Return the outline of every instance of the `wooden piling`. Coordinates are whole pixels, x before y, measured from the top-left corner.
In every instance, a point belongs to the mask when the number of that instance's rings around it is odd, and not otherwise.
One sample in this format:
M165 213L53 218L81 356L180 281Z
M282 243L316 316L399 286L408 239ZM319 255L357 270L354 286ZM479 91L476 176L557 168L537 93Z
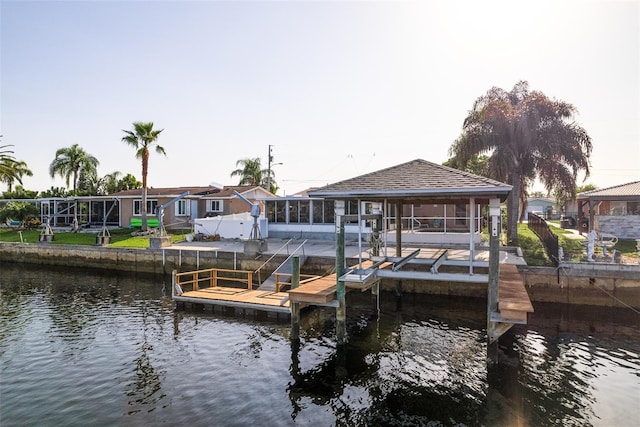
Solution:
M300 326L300 303L292 301L290 301L291 319L291 340L299 340ZM300 281L300 262L299 255L294 255L292 259L292 265L291 288L292 290L298 288Z
M490 226L489 265L488 292L487 305L487 327L488 343L491 344L494 340L494 333L497 326L496 322L491 320L492 313L497 313L498 309L499 263L499 245L501 230L501 221L499 200L495 199L491 199L490 204Z
M336 254L336 293L338 302L338 306L336 309L336 328L337 344L344 344L346 341L346 291L344 281L340 281L339 279L345 272L345 254L344 250L345 236L345 228L343 219L340 217L340 223L338 227Z

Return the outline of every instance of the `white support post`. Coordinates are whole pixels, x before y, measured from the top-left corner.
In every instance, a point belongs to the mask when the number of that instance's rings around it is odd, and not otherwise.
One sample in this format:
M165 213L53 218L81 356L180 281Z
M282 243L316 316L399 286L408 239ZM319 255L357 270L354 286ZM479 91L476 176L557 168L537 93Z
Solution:
M470 197L469 212L470 217L469 219L470 227L469 232L470 230L470 240L469 253L470 257L469 262L469 274L473 276L473 262L475 258L474 230L475 220L474 216L475 206L475 197Z

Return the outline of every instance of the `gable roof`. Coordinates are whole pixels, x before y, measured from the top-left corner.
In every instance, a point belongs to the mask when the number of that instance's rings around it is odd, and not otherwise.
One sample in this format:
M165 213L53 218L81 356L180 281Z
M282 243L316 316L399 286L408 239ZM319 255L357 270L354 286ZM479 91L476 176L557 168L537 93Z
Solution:
M253 190L256 192L263 193L266 198L273 197L276 196L269 192L261 186L247 185L244 186L226 186L222 188L219 192L212 194L206 195L206 198L232 198L236 197L233 191L236 191L244 195L244 194Z
M615 200L640 200L640 181L630 182L631 183L622 184L602 189L597 189L577 194L577 200L584 199Z
M427 198L443 197L498 196L505 197L513 189L510 185L484 177L419 159L408 162L311 190L307 194L312 197L319 197L343 199L365 198L369 200L386 199Z
M219 192L219 188L211 186L195 186L191 187L176 187L154 188L147 188L147 196L158 197L156 196L169 197L176 197L188 191L190 196L197 195L202 195ZM123 197L132 197L141 195L141 190L139 187L138 189L126 190L111 194L110 196Z
M147 197L176 197L188 191L189 193L188 197L193 198L194 196L201 197L212 196L216 198L223 198L234 197L234 190L240 193L244 193L254 189L266 193L267 195L271 193L259 186L247 185L243 186L225 186L222 188L211 186L178 187L156 188L147 188ZM109 195L115 197L139 197L141 194L141 189L132 189L123 191Z

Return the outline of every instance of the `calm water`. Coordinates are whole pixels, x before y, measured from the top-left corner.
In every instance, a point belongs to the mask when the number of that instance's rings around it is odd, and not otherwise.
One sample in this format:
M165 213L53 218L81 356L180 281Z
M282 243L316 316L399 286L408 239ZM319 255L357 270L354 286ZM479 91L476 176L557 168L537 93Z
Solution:
M162 280L104 274L15 268L4 264L0 266L0 355L2 363L0 381L0 426L180 425L255 426L311 425L315 426L472 425L637 425L640 401L640 316L631 311L537 305L529 325L519 327L503 338L499 361L486 367L485 301L406 296L399 307L392 295L383 295L380 320L373 319L369 294L348 294L349 345L336 349L332 309L305 312L300 346L290 344L288 319L220 311L213 312L175 311Z

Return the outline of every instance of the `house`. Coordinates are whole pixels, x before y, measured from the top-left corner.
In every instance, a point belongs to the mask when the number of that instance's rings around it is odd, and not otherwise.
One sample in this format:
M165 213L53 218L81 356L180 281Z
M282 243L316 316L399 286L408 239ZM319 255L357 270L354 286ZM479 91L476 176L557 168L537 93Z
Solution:
M208 186L206 187L189 187L151 188L147 189L147 210L148 216L155 216L159 207L166 205L163 222L166 228L191 228L193 221L198 218L249 212L251 207L235 195L236 191L254 203L259 203L264 210L264 202L257 200L275 196L260 186L227 186L221 187ZM141 217L141 189L133 189L112 194L110 197L119 200L120 226L127 227ZM175 201L170 205L165 204Z
M619 238L628 239L640 239L640 181L636 181L606 188L584 192L577 195L578 214L581 219L580 223L584 225L580 230L585 233L593 229L599 232L612 234Z
M527 199L525 219L527 218L528 213L533 213L538 215L546 219L551 219L558 216L557 215L560 210L556 201L554 198L538 197L529 197Z

